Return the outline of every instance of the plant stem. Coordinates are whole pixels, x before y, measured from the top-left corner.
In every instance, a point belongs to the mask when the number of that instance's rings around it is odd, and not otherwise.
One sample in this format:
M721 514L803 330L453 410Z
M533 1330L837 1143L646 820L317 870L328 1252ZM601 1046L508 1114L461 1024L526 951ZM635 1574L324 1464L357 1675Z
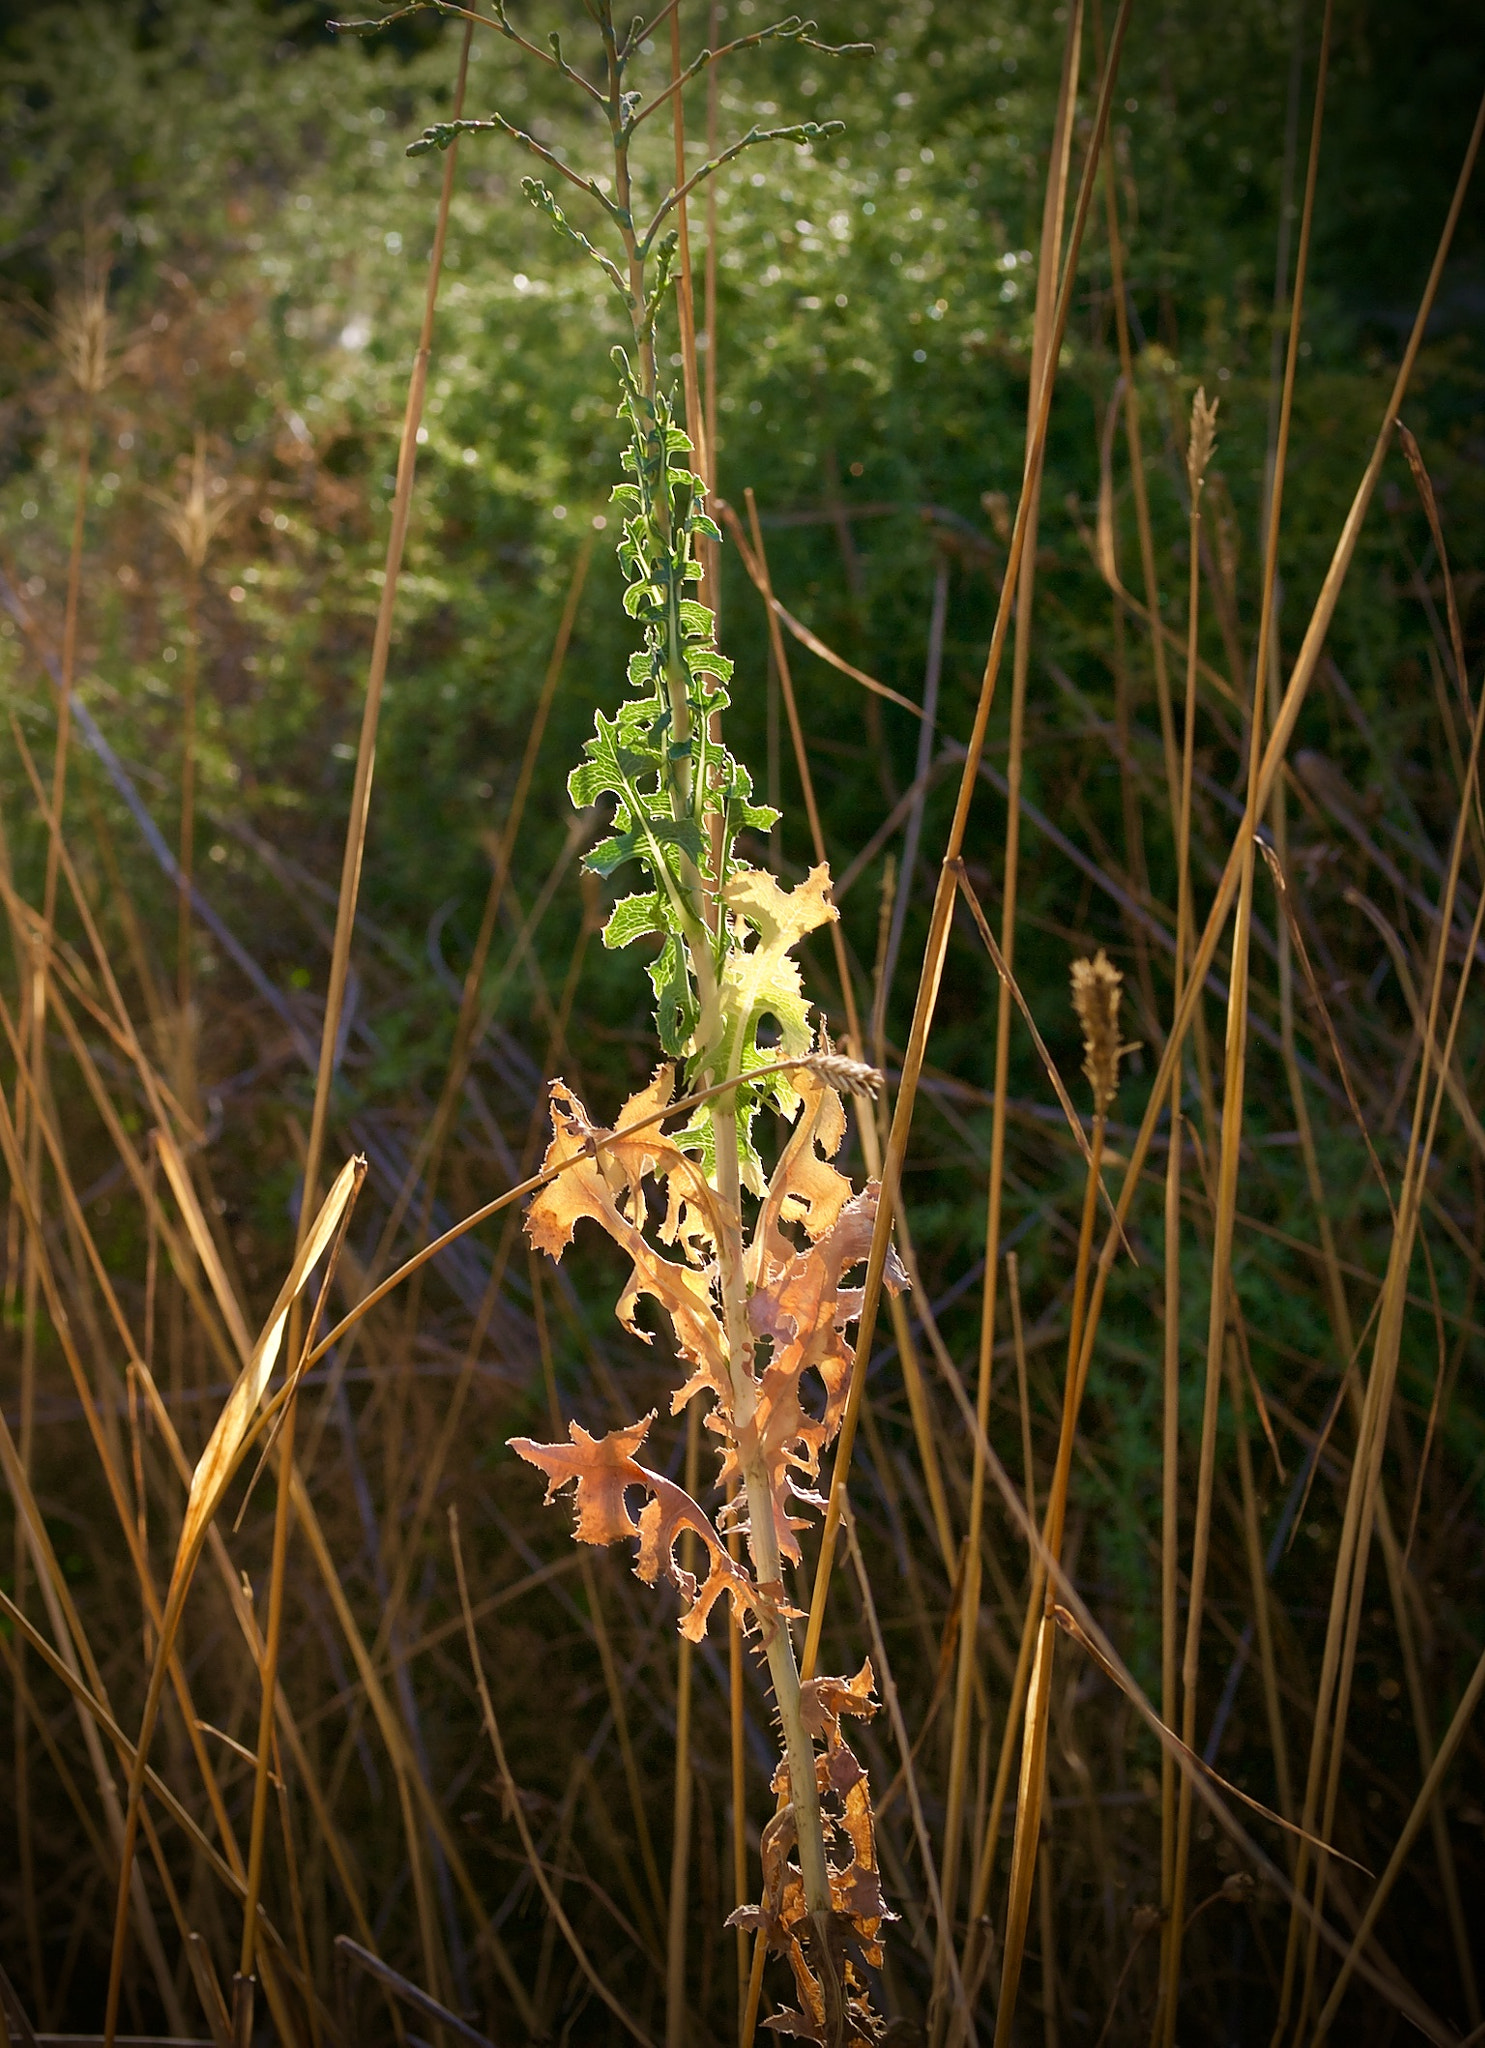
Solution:
M1326 0L1318 64L1312 128L1283 388L1268 510L1257 659L1249 719L1247 804L1239 847L1238 898L1231 948L1224 1083L1216 1193L1204 1396L1186 1636L1182 1666L1182 1737L1194 1747L1200 1643L1209 1546L1221 1374L1231 1308L1232 1252L1242 1131L1248 1019L1248 987L1255 852L1254 830L1261 809L1260 780L1266 677L1275 628L1278 539L1325 100L1333 0ZM1174 1870L1156 2041L1174 2048L1191 1818L1191 1780L1183 1775L1178 1806Z
M893 1189L900 1180L930 1030L944 967L957 888L957 863L961 854L1027 540L1029 504L1024 486L1013 528L1006 569L934 903L885 1162L883 1185L863 1287L856 1342L857 1362L869 1358L880 1304L894 1212ZM1072 288L1092 194L1093 177L1105 137L1132 0L1120 1L1072 223L1043 385L1028 444L1028 472L1039 467L1045 446L1058 355L1071 309ZM806 1663L811 1664L821 1631L845 1484L848 1478L865 1379L864 1365L855 1370L835 1454L828 1508L823 1528L806 1645Z
M756 1385L752 1369L752 1343L747 1330L745 1284L742 1261L739 1159L735 1112L720 1107L713 1112L717 1141L717 1182L723 1231L719 1252L732 1398L732 1428L748 1506L750 1550L755 1579L763 1597L758 1620L783 1732L806 1904L812 1916L830 1912L830 1890L812 1742L803 1722L801 1682L793 1642L781 1611L784 1595L772 1487L755 1423Z
M192 1011L192 888L195 841L195 795L198 709L200 568L192 561L188 568L182 711L177 948L178 1051L177 1087L179 1099L188 1116L195 1116L195 1053Z
M1161 1519L1161 1714L1167 1726L1174 1727L1178 1708L1178 1643L1181 1233L1180 1216L1183 1146L1184 1053L1178 1048L1171 1070L1164 1214L1164 1296ZM1199 542L1202 476L1190 475L1188 622L1183 734L1176 819L1178 890L1173 1010L1180 1010L1191 938L1190 838L1200 594ZM1161 1751L1161 1984L1165 1983L1163 1963L1173 1940L1171 1915L1176 1863L1177 1790L1175 1760L1169 1748Z

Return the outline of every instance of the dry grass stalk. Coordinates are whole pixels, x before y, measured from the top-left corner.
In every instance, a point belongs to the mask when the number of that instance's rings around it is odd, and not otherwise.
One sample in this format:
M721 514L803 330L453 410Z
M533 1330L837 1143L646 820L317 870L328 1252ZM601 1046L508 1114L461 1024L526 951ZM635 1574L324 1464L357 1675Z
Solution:
M957 882L956 864L961 853L982 750L1013 609L1013 596L1026 546L1030 505L1024 485L1011 538L1007 565L932 914L900 1087L884 1162L883 1180L890 1197L882 1203L863 1290L859 1345L862 1355L869 1353L886 1270L892 1215L891 1189L899 1182L914 1111L928 1032L940 985ZM1113 33L1077 199L1047 353L1049 372L1043 382L1036 419L1028 439L1027 476L1037 476L1045 447L1057 359L1071 308L1072 289L1100 151L1106 134L1114 84L1130 11L1129 0L1123 0ZM854 1440L853 1413L848 1409L832 1476L832 1508L827 1511L806 1649L807 1660L818 1642L839 1514L837 1490L846 1484Z
M1061 1563L1072 1458L1093 1330L1087 1327L1089 1269L1108 1111L1117 1092L1120 1057L1132 1049L1120 1042L1119 1019L1122 977L1101 949L1094 958L1074 961L1071 974L1072 1000L1083 1037L1085 1075L1093 1092L1094 1114L1077 1253L1058 1446L1042 1533L1045 1557L1037 1553L1023 1644L1033 1643L1022 1733L1020 1774L996 2024L996 2048L1009 2042L1014 2019L1033 1888L1042 1854L1041 1832L1056 1634L1055 1585L1049 1571Z
M1228 1340L1233 1239L1243 1121L1248 1022L1248 983L1256 841L1251 829L1241 842L1236 914L1230 950L1229 989L1202 1423L1185 1644L1181 1671L1182 1737L1193 1747L1222 1365ZM1259 794L1265 681L1276 626L1275 605L1282 506L1323 123L1333 0L1326 0L1277 436L1265 520L1265 548L1255 686L1249 713L1246 821L1262 815ZM1167 1927L1163 1937L1161 2001L1153 2038L1165 2048L1173 2048L1177 2018L1191 1824L1189 1781L1183 1780L1177 1813L1174 1866ZM1210 460L1213 422L1204 406L1194 413L1187 472L1194 476Z
M1035 452L1035 427L1052 380L1055 312L1060 282L1085 12L1080 0L1068 17L1043 207L1028 397L1027 468L1023 489L1025 540L1018 571L1007 765L1008 786L1002 887L1003 903L1000 948L1005 970L998 978L993 1119L986 1218L985 1263L977 1369L976 1411L981 1434L988 1428L991 1372L995 1339L1004 1173L1010 1041L1019 870L1020 802L1027 686L1029 674L1042 468L1046 446ZM942 2009L947 1957L953 1945L970 1739L970 1688L978 1660L985 1474L977 1446L973 1464L943 1853L944 1915L938 1924L935 1969L937 2002ZM964 1980L973 1981L976 1969L973 1932L966 1942L961 1967ZM944 2039L945 2019L935 2013L934 2038ZM1076 246L1067 260L1069 277L1076 264ZM977 1931L980 1915L971 1909L970 1928ZM1092 151L1084 179L1085 188L1093 171Z

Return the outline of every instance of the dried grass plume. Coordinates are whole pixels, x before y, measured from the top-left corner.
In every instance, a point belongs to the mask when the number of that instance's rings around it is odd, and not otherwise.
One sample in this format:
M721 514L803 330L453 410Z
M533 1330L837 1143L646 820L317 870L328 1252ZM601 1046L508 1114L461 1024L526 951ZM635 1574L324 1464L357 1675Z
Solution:
M1094 958L1074 960L1071 971L1073 1005L1083 1031L1084 1047L1083 1070L1093 1090L1095 1109L1100 1116L1105 1115L1117 1092L1119 1059L1135 1047L1120 1042L1118 1017L1121 994L1122 976L1101 947Z
M107 265L90 254L80 284L60 294L51 323L53 336L65 373L84 396L94 400L112 381L119 367L115 351L115 324L107 302Z
M1204 388L1199 386L1193 400L1187 462L1188 479L1193 495L1200 492L1215 449L1217 411L1221 400L1207 400Z

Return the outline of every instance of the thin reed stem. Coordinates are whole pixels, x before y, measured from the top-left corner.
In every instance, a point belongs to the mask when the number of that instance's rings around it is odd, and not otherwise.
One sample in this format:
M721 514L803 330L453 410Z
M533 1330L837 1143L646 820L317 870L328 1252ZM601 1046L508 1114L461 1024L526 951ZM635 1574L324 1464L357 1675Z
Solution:
M1239 860L1238 899L1230 951L1226 1047L1215 1204L1205 1380L1185 1638L1181 1674L1182 1736L1188 1747L1195 1747L1200 1648L1210 1537L1219 1399L1230 1311L1232 1249L1242 1137L1248 1018L1248 985L1255 850L1253 827L1259 815L1266 669L1276 623L1275 598L1282 505L1323 125L1333 0L1326 0L1281 403L1268 508L1257 663L1249 717L1247 797L1243 833L1235 849ZM1190 1783L1183 1777L1177 1809L1175 1852L1163 1962L1160 2005L1153 2038L1165 2048L1174 2048L1179 1993L1191 1822Z
M1032 1599L1028 1607L1028 1633L1036 1642L1026 1700L1019 1789L1010 1871L1006 1929L1003 1943L995 2038L996 2048L1008 2048L1011 2038L1040 1847L1048 1730L1056 1635L1054 1585L1039 1555L1033 1569ZM1095 1111L1079 1235L1059 1437L1042 1534L1047 1557L1060 1564L1077 1421L1083 1388L1084 1328L1088 1298L1088 1280L1106 1128L1106 1111L1101 1104Z
M1009 1062L1018 893L1025 711L1029 675L1042 467L1045 445L1034 451L1043 392L1051 383L1054 314L1057 302L1083 31L1083 4L1069 10L1044 196L1028 397L1026 474L1023 485L1026 537L1019 564L1006 774L1008 787L1002 880L1001 952L1006 971L998 976L992 1124L976 1396L979 1431L974 1452L942 1864L946 1919L939 1925L934 1988L941 2001L947 1953L955 1937L954 1919L964 1819L970 1731L969 1692L978 1657L985 1472L978 1441L987 1433L996 1324L1009 1086ZM961 1967L965 1980L974 1979L980 1915L971 1911ZM1000 1817L993 1802L986 1835L998 1831ZM1008 1717L1001 1743L1010 1742L1012 1723Z
M958 881L956 864L961 853L1027 539L1030 499L1023 483L1001 593L934 903L915 1007L884 1164L883 1185L864 1282L850 1390L833 1463L830 1495L822 1534L804 1654L806 1667L812 1670L822 1628L840 1513L840 1492L848 1478L864 1383L864 1362L871 1354L894 1216L893 1190L899 1183L918 1092L929 1029L938 997ZM1027 454L1027 478L1040 472L1055 380L1053 373L1071 309L1072 290L1092 195L1093 178L1106 134L1118 66L1133 0L1121 0L1090 135L1047 354L1048 367Z

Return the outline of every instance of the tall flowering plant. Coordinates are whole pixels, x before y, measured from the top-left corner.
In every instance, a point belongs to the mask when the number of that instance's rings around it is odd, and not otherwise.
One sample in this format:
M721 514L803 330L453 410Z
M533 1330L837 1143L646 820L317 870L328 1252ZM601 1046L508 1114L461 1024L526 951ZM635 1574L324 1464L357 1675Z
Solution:
M718 1517L643 1461L654 1412L597 1438L574 1420L564 1444L515 1439L512 1447L547 1478L547 1498L570 1491L579 1541L637 1543L637 1575L680 1588L682 1635L699 1641L724 1595L766 1661L782 1734L773 1817L762 1832L762 1897L733 1920L759 1929L792 1966L798 2009L771 2022L810 2041L876 2041L865 1968L879 1964L884 1919L868 1782L842 1731L845 1718L873 1713L872 1672L800 1679L785 1570L801 1561L799 1534L821 1503L816 1483L845 1411L860 1293L848 1280L869 1252L878 1189L856 1190L834 1163L847 1128L842 1093L867 1081L868 1071L836 1054L806 1003L796 951L803 937L837 917L824 865L790 889L743 857L738 834L776 822L721 737L734 665L717 649L715 614L697 598L700 540L721 541L687 435L657 377L655 331L671 282L677 206L690 189L744 149L769 140L817 141L837 123L750 130L639 220L630 146L654 106L629 84L644 27L618 32L608 0L589 0L603 55L596 81L568 60L556 35L547 56L494 10L497 30L561 72L607 115L613 175L584 176L499 115L430 128L413 150L445 146L459 131L501 129L599 208L617 251L610 255L574 226L546 183L525 179L526 195L603 269L630 315L632 345L616 349L624 478L616 487L626 611L640 633L618 709L601 711L567 787L575 806L611 805L609 833L586 857L592 872L635 882L615 904L602 937L610 948L649 942L660 1065L610 1129L599 1128L564 1081L550 1083L552 1134L545 1165L563 1169L531 1202L525 1225L533 1247L559 1260L581 1221L597 1223L631 1265L616 1313L626 1330L648 1343L635 1309L648 1296L667 1316L685 1376L670 1398L672 1415L701 1400L729 1504ZM728 47L785 39L822 48L794 17ZM759 1119L768 1110L784 1130L770 1169ZM696 1538L706 1571L699 1579L678 1555L684 1535ZM887 1284L906 1284L894 1260Z

